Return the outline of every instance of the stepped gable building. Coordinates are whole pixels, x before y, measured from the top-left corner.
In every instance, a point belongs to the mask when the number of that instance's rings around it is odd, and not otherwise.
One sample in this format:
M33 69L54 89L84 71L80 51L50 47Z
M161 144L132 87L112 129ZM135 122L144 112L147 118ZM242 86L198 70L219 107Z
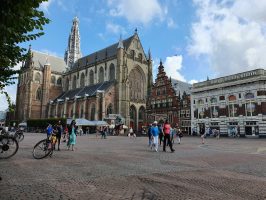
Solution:
M78 26L78 20L75 16L73 23L64 60L36 52L29 51L29 58L22 68L22 73L19 78L17 98L17 109L19 120L25 120L31 118L62 117L71 118L77 118L81 117L90 120L102 120L109 114L120 114L125 120L125 124L132 127L137 131L141 125L145 123L146 101L152 86L152 63L151 54L145 55L145 54L136 29L134 34L123 41L121 37L119 42L81 58L79 27Z
M191 89L191 84L177 80L173 79L171 79L172 85L175 91L179 98L179 126L182 131L186 134L191 134L191 100L190 102L191 95L190 97Z
M262 69L258 69L249 71L206 81L194 84L192 88L192 102L191 106L192 114L192 125L193 131L198 132L201 127L205 128L205 130L214 129L219 130L221 135L228 136L236 135L238 133L242 136L266 136L266 70Z
M24 121L30 118L46 118L48 114L47 106L50 99L54 99L55 98L62 93L62 74L66 69L66 65L63 59L61 58L49 55L36 51L31 50L31 46L28 51L28 56L27 60L23 63L21 68L21 72L18 79L17 89L16 104L16 118L21 121Z
M147 103L147 119L150 124L155 120L161 123L167 118L172 125L173 126L177 126L185 132L189 133L190 127L191 126L187 124L182 121L188 121L186 116L181 115L181 111L185 111L185 113L189 114L189 119L190 121L190 104L189 95L186 95L186 92L189 93L189 84L177 80L173 80L167 76L161 61L160 60L160 64L158 68L158 72L157 77L151 91L151 95ZM179 95L182 91L184 95ZM184 106L180 107L181 103ZM184 90L179 90L182 88ZM189 110L188 112L185 110ZM185 99L181 98L184 97Z
M179 109L180 123L179 121L180 126L179 126L185 134L191 135L189 134L193 133L191 131L191 97L189 93L190 91L189 89L186 93L186 91L183 92L182 96L178 95L180 96L179 101Z

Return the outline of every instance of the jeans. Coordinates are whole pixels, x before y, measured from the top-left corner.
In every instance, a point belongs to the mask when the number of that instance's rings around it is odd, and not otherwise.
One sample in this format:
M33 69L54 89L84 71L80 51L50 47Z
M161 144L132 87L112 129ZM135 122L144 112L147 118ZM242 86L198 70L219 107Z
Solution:
M153 136L153 143L155 147L155 150L158 151L158 136Z
M163 151L165 151L166 144L166 140L167 140L167 144L169 144L169 146L172 152L173 151L174 151L172 147L172 142L171 141L170 134L165 134L164 136L163 147Z

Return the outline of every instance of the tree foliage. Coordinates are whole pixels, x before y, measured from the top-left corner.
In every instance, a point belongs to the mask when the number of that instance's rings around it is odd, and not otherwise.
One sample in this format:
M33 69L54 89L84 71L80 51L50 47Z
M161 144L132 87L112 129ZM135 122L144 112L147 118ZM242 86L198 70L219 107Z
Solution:
M14 84L15 75L20 71L15 69L14 70L14 66L26 59L26 49L19 46L20 43L29 41L34 40L44 34L43 30L43 26L49 23L49 19L47 19L42 11L38 10L39 7L42 2L48 0L1 0L1 4L0 8L1 12L0 19L0 70L0 92L3 94L4 87L9 85Z
M48 118L46 119L28 119L27 121L27 125L28 127L41 128L46 128L49 124L54 125L55 125L60 121L63 126L65 126L67 122L66 118Z

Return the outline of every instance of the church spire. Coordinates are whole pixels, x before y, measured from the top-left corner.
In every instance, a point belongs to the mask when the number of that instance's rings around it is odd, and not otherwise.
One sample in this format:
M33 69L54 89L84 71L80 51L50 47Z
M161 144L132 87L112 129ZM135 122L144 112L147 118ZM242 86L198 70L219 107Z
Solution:
M121 49L119 48L124 49L122 37L120 34L119 44L118 42L118 47L116 48Z
M27 54L26 60L25 61L23 65L23 67L30 67L32 62L32 57L33 57L31 48L31 44L30 43L29 48Z
M148 54L148 60L151 61L152 60L151 51L149 47Z
M79 25L79 21L77 17L74 17L72 26L70 35L69 36L68 42L68 46L65 52L65 57L64 59L67 65L67 66L71 68L78 59L82 56L80 46L80 42Z

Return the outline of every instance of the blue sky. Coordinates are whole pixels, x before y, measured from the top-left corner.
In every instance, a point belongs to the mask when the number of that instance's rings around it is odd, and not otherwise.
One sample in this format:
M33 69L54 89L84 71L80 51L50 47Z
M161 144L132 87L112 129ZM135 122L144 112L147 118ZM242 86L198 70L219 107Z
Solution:
M154 70L156 74L160 58L164 63L167 74L174 78L191 83L204 80L208 77L213 78L259 68L265 68L266 64L266 0L255 1L251 0L89 0L50 0L39 7L52 22L44 27L45 35L35 41L21 45L25 47L31 44L33 49L62 57L67 46L67 42L71 27L72 20L76 15L79 19L79 24L81 40L81 49L84 56L117 42L121 34L123 39L132 36L136 27L146 53L150 47L154 63ZM16 85L5 89L10 93L13 100L15 100ZM7 108L7 103L0 104L0 110ZM1 101L5 102L5 98L0 96Z

